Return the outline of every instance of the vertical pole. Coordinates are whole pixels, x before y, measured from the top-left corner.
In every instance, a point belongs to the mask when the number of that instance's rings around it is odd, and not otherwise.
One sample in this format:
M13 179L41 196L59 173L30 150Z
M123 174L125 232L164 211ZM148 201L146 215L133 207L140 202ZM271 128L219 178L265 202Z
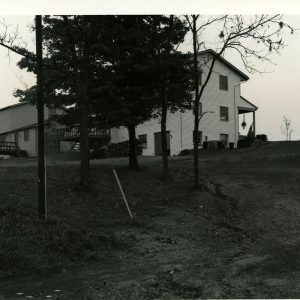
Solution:
M43 87L43 80L42 41L42 18L40 14L35 17L36 29L36 47L37 69L37 103L38 125L38 212L39 218L43 219L47 219L46 212L46 177L45 158L44 135L44 110Z
M199 84L198 61L198 50L197 43L198 39L197 32L197 17L196 15L192 15L193 25L192 23L193 45L193 60L194 82L195 92L194 107L194 130L193 135L194 157L194 184L196 188L199 188L199 152L198 148L199 126L199 98L198 100L199 94Z
M255 111L253 111L253 128L254 136L256 136L256 122L255 115Z
M114 168L113 171L113 172L117 182L122 196L126 206L128 212L131 219L133 219L133 216L128 204L128 203L123 190L117 174Z
M180 150L182 151L183 149L183 127L182 129L183 124L181 123L183 123L182 116L182 112L180 112L180 134L181 148Z

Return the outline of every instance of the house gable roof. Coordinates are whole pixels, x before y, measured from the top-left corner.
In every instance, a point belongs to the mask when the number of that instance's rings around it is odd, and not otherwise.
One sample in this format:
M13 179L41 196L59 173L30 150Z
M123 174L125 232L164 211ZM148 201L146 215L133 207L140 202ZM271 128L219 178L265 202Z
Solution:
M223 57L218 55L215 51L211 49L207 49L207 50L202 51L197 54L200 55L207 54L211 55L216 58L221 62L225 64L228 68L232 70L242 78L241 82L242 81L246 81L250 79L249 78L246 74L241 71L236 67L224 58Z

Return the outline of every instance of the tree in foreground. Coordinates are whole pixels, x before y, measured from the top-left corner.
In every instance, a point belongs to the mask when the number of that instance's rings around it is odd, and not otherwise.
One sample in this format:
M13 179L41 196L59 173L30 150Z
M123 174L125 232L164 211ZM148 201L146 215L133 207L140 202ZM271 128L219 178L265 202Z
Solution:
M101 64L100 64L103 46L102 41L103 30L107 29L102 23L107 19L94 16L46 16L43 18L44 26L43 32L44 40L44 48L45 52L44 65L47 70L45 73L45 98L47 105L55 107L63 107L67 113L66 119L71 123L79 123L80 133L80 152L81 158L80 181L81 186L85 188L89 187L90 172L89 149L89 138L88 134L91 111L90 90L93 83L92 77L94 72L102 72ZM23 91L17 90L15 94L22 101L35 101L36 86ZM27 56L18 63L19 67L31 72L36 73L36 63Z
M231 50L235 51L240 57L246 70L251 73L258 72L263 72L255 67L255 61L264 62L271 62L271 53L279 53L284 46L283 37L284 32L287 30L292 34L294 30L292 27L284 22L282 15L258 15L252 16L232 15L228 15L213 17L209 17L198 15L186 15L186 19L193 37L193 58L194 88L195 92L194 99L194 176L194 187L200 188L199 177L199 156L198 152L199 144L199 121L201 117L199 114L199 107L203 93L211 77L216 60L220 57L224 55L226 51ZM203 56L199 55L203 50L207 50L208 48L213 49L216 53ZM203 84L199 87L199 73L201 70L203 74ZM211 44L207 39L208 31L213 37L213 41Z
M138 166L137 153L136 126L153 118L161 118L162 133L166 133L166 114L168 109L172 111L189 107L191 100L189 91L190 81L188 65L189 61L187 56L175 50L175 46L183 40L187 29L178 17L170 18L158 15L156 16L114 16L114 23L111 43L109 47L110 51L105 58L107 62L106 73L99 81L98 95L102 100L98 102L98 115L113 127L125 126L128 130L130 146L129 161L129 167L135 170ZM164 138L162 142L165 155L167 158L166 147L166 137L162 134Z
M153 38L156 57L157 73L157 82L158 96L159 100L157 110L157 117L160 117L161 131L162 159L164 176L167 178L169 172L167 146L167 136L166 132L167 128L167 112L169 111L173 112L190 108L192 99L191 94L190 56L177 50L178 46L184 41L188 28L183 20L176 16L171 15L167 16L157 15L159 16L152 16L151 19L153 26Z
M106 67L105 76L99 78L99 84L98 89L95 89L95 99L101 98L101 102L96 100L95 105L97 108L97 116L113 127L125 126L128 130L129 138L129 167L132 169L138 169L136 130L136 126L150 119L155 108L157 95L155 93L155 68L153 64L153 51L152 41L149 36L150 30L150 25L147 21L147 16L113 16L111 31L111 39L106 46L110 49L105 55Z

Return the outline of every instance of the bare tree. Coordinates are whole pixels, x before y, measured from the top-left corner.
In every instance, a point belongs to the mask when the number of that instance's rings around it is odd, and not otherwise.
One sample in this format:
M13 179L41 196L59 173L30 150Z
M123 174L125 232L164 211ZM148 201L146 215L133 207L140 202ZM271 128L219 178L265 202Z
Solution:
M282 21L282 15L257 15L253 16L231 15L227 15L211 17L196 15L185 16L191 32L193 36L193 53L194 87L195 92L194 103L194 136L193 140L194 144L194 184L196 188L200 188L199 179L199 158L198 154L199 140L199 120L200 122L199 107L203 93L212 75L216 60L222 57L227 49L235 50L239 55L247 71L251 73L258 72L263 73L255 66L255 60L262 62L266 61L271 63L270 54L273 52L278 53L282 49L284 45L282 37L283 30L286 29L292 34L295 30L290 26ZM204 76L202 86L199 85L199 73L201 70ZM207 40L207 34L213 35L215 38L212 44ZM205 51L211 49L215 51Z
M283 125L281 125L281 130L282 134L286 137L286 141L291 141L291 137L292 133L294 130L292 127L292 123L290 119L289 119L285 116L283 116Z
M0 20L0 45L8 50L8 57L10 52L10 51L35 61L36 59L36 55L28 50L27 51L27 46L26 42L23 41L21 35L20 37L19 28L17 24L14 28L13 26L6 23L5 19Z

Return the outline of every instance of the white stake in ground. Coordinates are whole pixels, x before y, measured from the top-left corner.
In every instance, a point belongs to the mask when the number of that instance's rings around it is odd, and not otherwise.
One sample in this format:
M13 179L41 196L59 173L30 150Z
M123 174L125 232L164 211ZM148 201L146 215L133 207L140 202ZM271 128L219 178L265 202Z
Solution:
M124 193L120 182L117 174L114 168L113 171L113 172L117 181L118 185L124 201L128 211L130 217L133 221L133 216L130 209Z

